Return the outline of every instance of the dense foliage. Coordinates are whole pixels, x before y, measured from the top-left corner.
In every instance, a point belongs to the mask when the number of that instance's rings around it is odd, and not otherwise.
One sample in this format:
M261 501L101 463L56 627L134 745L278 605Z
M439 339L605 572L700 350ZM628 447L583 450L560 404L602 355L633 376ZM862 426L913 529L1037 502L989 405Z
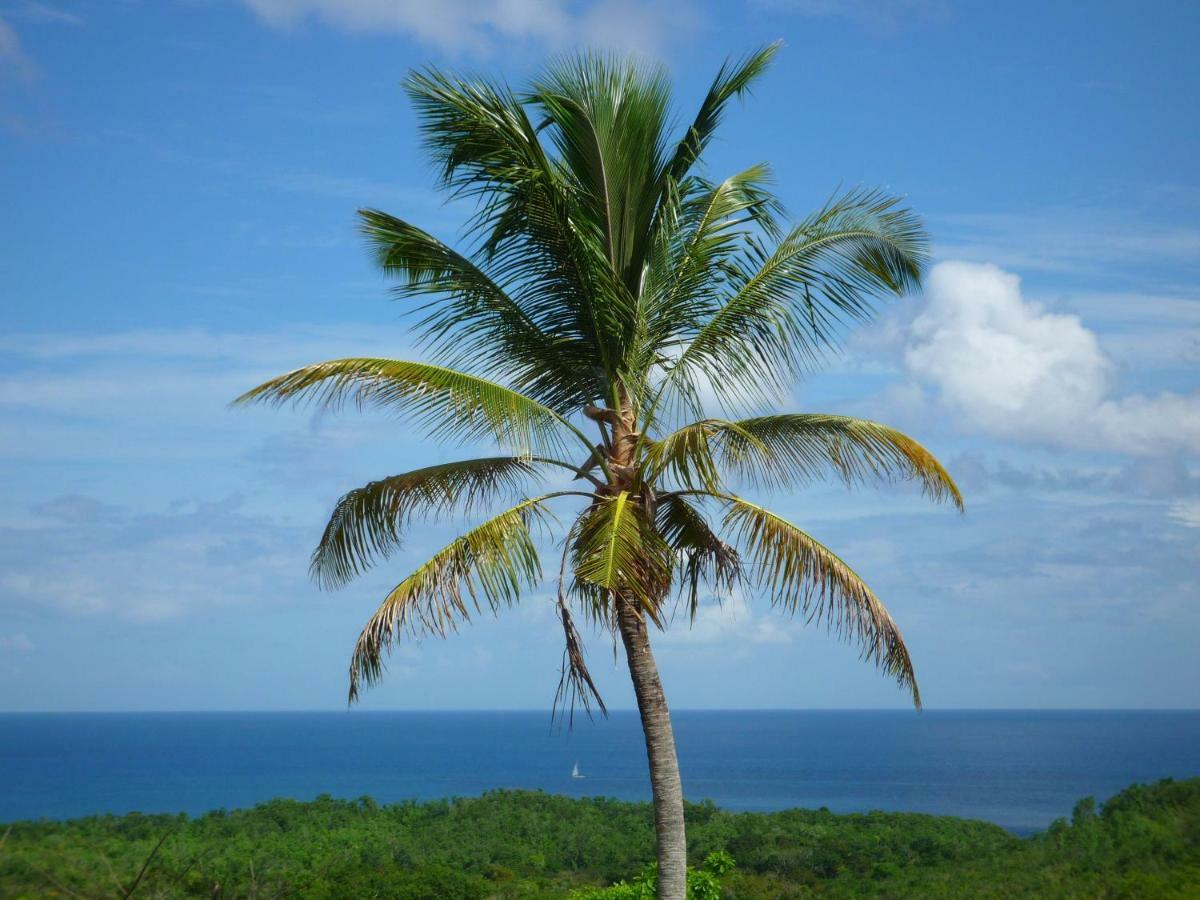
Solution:
M478 798L381 806L366 798L350 801L323 796L311 802L276 800L248 810L212 812L199 817L136 814L13 824L0 850L0 897L123 896L145 866L134 897L378 897L465 900L489 898L635 897L653 874L654 836L650 805L601 799L577 800L540 793L497 791ZM707 803L688 806L688 832L697 898L707 898L719 880L720 896L738 898L856 897L1200 897L1200 779L1130 787L1098 809L1090 798L1079 802L1070 821L1060 820L1043 833L1022 840L994 825L946 817L878 812L857 815L801 810L764 814L727 812ZM622 891L589 890L625 880Z

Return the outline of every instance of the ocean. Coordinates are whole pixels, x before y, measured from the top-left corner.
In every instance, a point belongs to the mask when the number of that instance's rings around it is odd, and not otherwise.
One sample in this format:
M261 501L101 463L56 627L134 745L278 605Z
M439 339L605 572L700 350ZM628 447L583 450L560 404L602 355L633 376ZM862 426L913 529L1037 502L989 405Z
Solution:
M495 788L535 789L574 796L600 795L633 800L649 799L645 753L636 712L617 712L593 723L577 716L574 729L552 727L548 712L351 712L0 714L0 822L135 811L197 814L217 808L244 807L279 796L306 800L325 793L348 798L370 795L380 802L476 795ZM925 812L988 820L1022 835L1046 827L1086 795L1102 800L1133 782L1200 776L1200 711L1025 711L683 711L673 713L686 796L736 811L826 807L837 812L879 810ZM570 777L576 763L583 778Z

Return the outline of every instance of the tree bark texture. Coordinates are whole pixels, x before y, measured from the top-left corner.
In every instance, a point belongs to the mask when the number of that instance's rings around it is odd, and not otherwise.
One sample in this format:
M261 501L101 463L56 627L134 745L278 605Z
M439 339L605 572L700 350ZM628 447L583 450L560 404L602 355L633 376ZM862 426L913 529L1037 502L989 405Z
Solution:
M631 602L620 600L618 604L618 622L637 699L647 750L652 789L658 852L658 880L657 897L661 900L685 900L687 856L682 787L668 707L650 644L646 620Z

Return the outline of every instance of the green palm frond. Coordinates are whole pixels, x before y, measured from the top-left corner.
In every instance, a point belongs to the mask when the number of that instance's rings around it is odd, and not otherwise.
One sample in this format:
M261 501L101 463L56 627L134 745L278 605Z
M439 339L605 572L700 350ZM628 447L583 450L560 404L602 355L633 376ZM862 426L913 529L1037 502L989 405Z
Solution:
M645 239L660 199L671 89L662 65L646 65L627 57L593 52L559 58L534 82L532 98L546 115L546 132L577 189L581 214L599 228L608 262L631 297L637 297L646 247Z
M950 475L932 453L911 437L877 422L850 417L819 414L782 414L731 421L708 419L684 427L661 441L647 443L647 456L656 471L666 473L687 488L718 490L725 474L761 487L787 488L822 477L831 472L850 486L869 480L907 479L919 481L925 494L936 502L949 501L962 511L962 496Z
M433 439L465 441L489 440L520 455L536 454L557 455L563 447L564 438L573 433L590 449L590 443L561 414L512 389L486 379L427 363L375 358L345 358L306 366L271 380L238 397L235 403L265 402L280 405L290 401L337 409L350 402L360 407L371 406L396 409L412 417Z
M509 276L510 286L499 285L485 269L432 236L409 223L374 209L359 210L363 231L373 249L380 269L403 279L396 292L402 297L428 298L417 326L438 361L455 368L486 372L505 370L513 372L512 382L520 391L556 408L576 408L596 396L595 386L582 390L579 375L595 363L589 349L576 339L557 330L553 323L540 324L523 304L533 305L521 283Z
M881 299L919 286L929 242L919 219L896 199L878 192L857 190L831 200L823 209L796 226L772 249L753 241L729 274L731 292L713 316L699 326L664 379L660 392L684 393L699 377L709 382L725 406L735 408L776 399L799 374L819 360L828 347L835 345L845 324L871 317Z
M751 86L769 67L782 43L777 41L765 46L735 62L727 61L722 65L687 132L677 145L666 170L666 176L676 183L682 180L703 153L720 123L726 108L733 99L743 96Z
M741 556L733 546L720 539L699 509L677 494L665 496L658 505L657 526L667 543L677 555L680 595L685 596L690 620L694 622L699 606L701 584L720 594L728 594L742 578Z
M777 216L782 212L778 199L768 190L771 179L769 166L759 163L713 186L698 179L690 179L687 193L674 198L671 227L660 227L644 286L646 359L654 363L670 362L661 357L677 339L711 317L723 302L722 291L729 262L743 251L745 242L756 234L778 235Z
M591 359L577 371L577 379L597 396L604 396L605 377L611 379L617 370L613 309L614 281L600 224L580 214L580 196L568 170L546 152L522 102L508 88L477 80L455 79L433 68L410 74L405 85L417 111L427 150L441 166L442 184L458 196L474 200L478 207L465 232L478 236L482 255L501 280L522 284L525 311L544 330L568 337L587 348Z
M660 604L669 587L674 554L640 503L626 490L613 496L600 498L584 513L575 534L572 550L573 571L577 581L608 593L617 592L628 595L657 623L662 625Z
M541 565L529 524L547 518L546 501L559 494L549 494L524 501L481 524L451 542L400 583L388 594L359 635L350 667L350 702L357 700L361 687L376 683L383 674L383 657L402 633L444 636L487 606L493 612L515 603L523 589L532 589L541 579Z
M515 494L528 484L536 474L532 460L520 457L493 457L439 464L382 479L348 492L338 502L312 556L311 574L323 587L335 587L345 584L371 566L376 559L386 557L399 547L404 529L415 516L444 514L452 509L465 513L507 495Z
M728 504L724 524L744 549L754 577L771 598L771 602L788 613L805 615L807 621L826 624L832 631L861 647L863 658L872 662L911 692L915 706L920 707L920 695L911 659L899 629L884 605L864 581L839 557L804 531L766 509L734 496L726 495L721 498Z

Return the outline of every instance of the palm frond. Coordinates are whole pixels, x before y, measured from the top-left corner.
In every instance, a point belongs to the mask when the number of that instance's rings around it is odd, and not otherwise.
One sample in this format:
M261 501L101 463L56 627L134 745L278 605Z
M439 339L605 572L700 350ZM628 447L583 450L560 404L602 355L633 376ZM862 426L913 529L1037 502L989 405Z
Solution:
M537 474L531 460L519 457L493 457L439 464L382 479L348 492L338 502L312 556L311 575L325 588L344 585L371 566L375 560L386 557L400 547L403 530L416 515L442 515L452 509L465 513L506 495L516 494Z
M725 475L759 486L787 488L832 474L851 486L871 479L885 481L904 479L919 481L925 494L936 502L951 501L961 512L964 500L950 475L932 453L911 437L878 422L850 417L819 414L782 414L731 421L708 419L685 426L663 440L647 443L647 456L657 472L665 472L685 487L718 491Z
M703 153L715 132L730 101L743 95L768 68L781 43L777 41L767 45L735 62L727 60L721 67L688 130L677 146L666 169L666 176L676 183L682 180Z
M694 622L699 606L701 584L720 594L729 593L742 578L741 558L735 547L720 539L699 509L677 494L664 496L657 506L657 526L667 543L676 554L680 596L685 597L690 620Z
M350 665L350 702L357 700L361 688L377 682L383 673L383 658L401 634L445 636L487 606L493 612L515 603L523 589L533 589L541 578L541 567L530 525L549 516L544 504L557 493L528 499L473 528L443 548L399 584L386 597L360 633Z
M920 708L920 694L909 653L899 629L886 608L862 579L829 549L796 526L760 506L731 495L722 497L728 505L724 525L744 548L754 575L776 606L791 614L800 613L809 621L826 624L833 632L861 647L863 658L872 662L911 692L914 704Z
M413 418L433 439L465 441L489 440L519 455L556 455L562 450L564 438L573 433L590 449L590 442L558 412L512 389L492 381L428 363L376 358L347 358L313 364L272 379L236 398L235 403L267 402L275 405L312 403L321 408L337 409L349 402L361 407L372 406L395 409Z
M578 381L596 396L604 396L602 374L611 379L617 371L614 324L607 317L613 310L613 273L606 254L601 224L584 215L578 188L565 167L546 152L522 102L508 88L483 81L457 79L432 68L410 74L405 85L417 111L426 146L441 167L442 183L457 196L473 199L478 207L465 232L479 236L479 248L491 271L522 285L522 308L543 331L567 336L586 349L591 357L577 372Z
M688 394L687 386L700 376L710 383L726 407L739 408L777 399L790 383L836 345L845 324L872 316L881 299L918 287L929 244L919 219L895 199L878 192L857 190L831 200L821 211L797 225L772 250L755 241L728 274L731 292L713 316L693 333L675 364L669 368L659 392Z
M557 602L557 609L564 633L564 646L559 681L552 707L552 720L564 706L567 710L569 728L573 725L574 714L576 703L582 705L586 714L591 718L591 703L595 703L603 716L608 717L607 708L586 664L582 639L573 622L564 593L560 590Z
M629 596L658 624L662 625L661 602L669 588L673 562L672 551L640 503L626 490L612 496L600 498L584 513L573 541L573 568L576 580L606 591Z
M589 349L570 335L561 333L552 323L535 322L536 307L516 273L500 271L511 284L499 285L485 269L495 268L474 262L410 223L376 210L359 210L363 230L382 270L403 279L397 290L399 296L427 298L417 327L436 360L454 368L480 372L511 371L514 387L556 409L575 408L596 396L595 387L581 389L580 372L595 364Z
M771 178L769 167L759 163L712 186L701 179L689 179L687 190L669 198L672 212L660 207L660 215L671 215L674 220L661 226L645 277L645 362L659 364L670 361L663 351L681 336L693 333L720 308L729 262L744 250L745 242L757 234L779 236L777 218L782 210L778 200L769 189Z

